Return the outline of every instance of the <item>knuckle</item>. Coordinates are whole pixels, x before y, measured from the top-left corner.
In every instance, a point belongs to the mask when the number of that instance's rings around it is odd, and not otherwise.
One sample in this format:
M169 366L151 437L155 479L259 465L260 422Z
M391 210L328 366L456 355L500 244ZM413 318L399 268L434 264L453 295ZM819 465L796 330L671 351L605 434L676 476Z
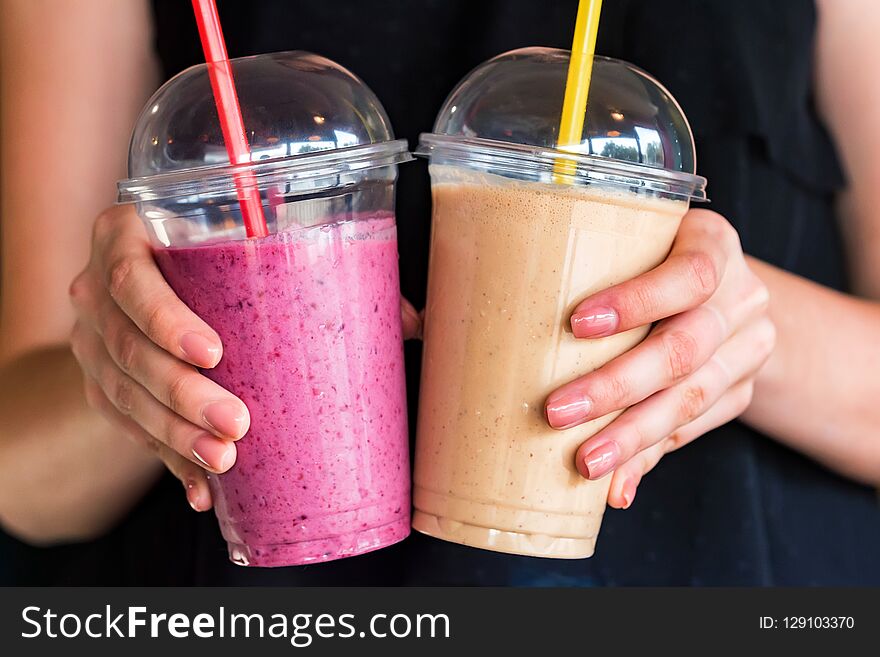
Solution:
M679 431L675 431L666 438L663 442L663 453L667 454L678 449L686 443L685 435Z
M702 211L705 213L701 218L706 229L719 241L724 244L729 244L731 240L739 241L739 236L737 232L730 222L722 215L713 211Z
M700 416L704 412L705 408L706 393L705 389L698 385L694 385L685 387L680 398L678 416L681 424L688 424Z
M95 219L93 229L93 236L96 240L100 240L109 233L113 226L115 217L115 208L110 207L99 213Z
M683 255L686 260L687 273L689 284L696 297L704 301L711 297L717 289L718 283L718 274L715 262L709 254L703 251L692 251Z
M650 433L650 427L639 422L635 422L631 424L630 440L624 439L618 440L622 454L621 461L634 457L639 452L649 447L657 442L658 438Z
M716 249L728 254L738 252L742 250L739 233L727 219L717 212L706 210L695 210L696 219L699 223L700 229L708 242L712 244Z
M623 323L629 325L650 323L651 319L646 319L654 316L659 303L659 295L657 289L648 282L639 280L630 285L625 285L623 289L614 293L609 305L617 309Z
M677 381L691 374L694 369L699 348L697 341L691 334L682 330L673 330L663 334L662 341L667 361L668 368L673 381Z
M119 376L113 385L113 404L122 415L130 416L133 410L134 394L134 390L132 382L127 376Z
M123 294L131 276L134 264L131 258L127 257L119 257L111 262L107 272L107 285L110 295L116 300Z
M168 331L167 327L171 325L169 314L166 308L160 304L153 304L147 311L145 325L146 333L152 341L158 344L162 343L162 336Z
M88 296L89 292L89 283L85 272L80 272L72 281L68 289L68 295L74 307L80 307Z
M632 393L632 387L630 382L625 378L618 376L612 376L607 379L604 388L604 399L609 411L619 409L626 405Z
M656 290L652 285L644 284L634 286L631 290L631 296L622 303L623 309L632 317L653 316L655 313L654 309L658 306L658 295Z
M119 330L114 340L113 348L117 363L122 370L127 373L131 372L136 358L138 343L138 335L129 328Z
M189 372L181 372L173 376L169 384L167 395L167 403L170 408L180 415L185 403L186 391L189 381Z
M179 432L179 428L177 419L174 415L169 415L162 424L161 429L161 434L156 436L157 440L175 450L177 450L179 443L180 445Z

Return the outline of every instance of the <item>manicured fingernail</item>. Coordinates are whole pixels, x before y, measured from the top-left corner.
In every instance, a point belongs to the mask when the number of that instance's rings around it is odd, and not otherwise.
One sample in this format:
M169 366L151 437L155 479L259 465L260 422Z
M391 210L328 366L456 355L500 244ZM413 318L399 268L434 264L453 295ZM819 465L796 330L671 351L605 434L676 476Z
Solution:
M215 366L219 361L221 354L221 349L214 341L201 334L193 332L187 332L181 336L179 344L185 358L197 366L210 368Z
M210 435L203 435L195 440L192 450L193 456L206 467L216 472L224 472L230 468L234 462L235 458L235 449L233 445L229 443Z
M614 309L606 307L597 307L574 312L570 319L573 335L578 338L590 338L606 336L614 333L618 325L618 315Z
M194 480L188 479L183 483L186 493L187 500L192 509L197 512L203 510L201 501L199 496L198 489Z
M605 475L615 467L619 458L620 452L619 447L616 442L611 441L594 448L584 459L584 467L586 471L587 478L592 480L597 479Z
M628 509L631 505L636 494L637 486L636 481L632 478L627 478L622 487L621 495L624 501L622 509Z
M241 438L247 431L249 424L249 416L246 409L240 403L228 401L216 401L208 404L203 408L202 415L203 422L217 434L222 437L237 439Z
M589 414L592 404L590 400L582 394L576 391L554 393L548 398L545 407L548 422L554 429L566 429L577 425L585 421Z

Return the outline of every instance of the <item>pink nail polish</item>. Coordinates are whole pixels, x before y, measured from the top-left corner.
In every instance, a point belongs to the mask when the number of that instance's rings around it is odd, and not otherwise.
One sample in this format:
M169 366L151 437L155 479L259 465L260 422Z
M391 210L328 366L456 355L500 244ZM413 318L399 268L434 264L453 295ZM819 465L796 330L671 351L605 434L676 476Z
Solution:
M211 435L205 434L196 439L193 444L192 453L195 458L207 468L216 472L224 472L230 468L234 462L235 458L235 449L232 443L226 442Z
M601 337L613 334L616 330L619 322L618 315L614 309L607 307L599 307L575 312L570 319L573 334L578 338L588 338Z
M211 340L205 336L194 332L186 332L180 338L179 343L181 351L186 359L197 366L209 368L216 366L221 356L221 349Z
M624 501L623 509L628 509L631 505L636 494L637 487L636 483L632 478L628 478L624 483L621 493Z
M617 464L620 454L619 446L615 441L610 441L594 448L584 459L584 465L589 479L594 480L600 478L610 472Z
M245 434L249 424L249 418L247 412L240 403L229 401L216 401L208 404L203 408L202 415L203 422L221 437L239 439Z
M569 391L558 395L555 393L548 398L545 408L548 422L554 429L567 429L583 422L588 418L592 403L587 397L577 391Z

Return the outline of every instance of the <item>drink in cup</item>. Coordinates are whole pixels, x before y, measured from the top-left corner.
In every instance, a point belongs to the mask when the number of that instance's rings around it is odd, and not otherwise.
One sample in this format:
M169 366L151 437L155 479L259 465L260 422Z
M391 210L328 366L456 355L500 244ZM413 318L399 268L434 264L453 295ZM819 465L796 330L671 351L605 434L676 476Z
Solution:
M177 296L219 333L225 350L218 366L203 373L241 398L250 410L251 424L231 471L209 479L217 516L232 561L247 566L280 566L325 561L368 552L402 540L410 530L410 485L394 202L396 165L410 158L403 140L395 141L385 113L375 96L350 72L322 57L294 51L231 61L250 144L250 162L230 166L205 66L189 68L162 87L152 98L137 123L130 147L130 179L120 183L120 199L134 202L151 238L157 263ZM269 233L266 238L247 237L235 184L244 178L257 183Z
M575 469L576 447L616 417L615 413L562 432L549 428L544 415L544 401L555 388L593 370L636 345L647 335L647 326L602 339L578 340L571 333L569 321L573 308L587 296L653 268L665 259L690 199L703 198L705 180L694 175L693 139L683 114L671 96L649 75L623 62L602 58L595 59L584 139L571 154L555 148L569 52L532 47L504 54L483 64L465 78L445 102L432 134L423 135L418 153L429 156L433 195L433 219L414 481L414 529L441 539L492 550L544 557L577 558L592 556L606 502L610 477L588 482Z

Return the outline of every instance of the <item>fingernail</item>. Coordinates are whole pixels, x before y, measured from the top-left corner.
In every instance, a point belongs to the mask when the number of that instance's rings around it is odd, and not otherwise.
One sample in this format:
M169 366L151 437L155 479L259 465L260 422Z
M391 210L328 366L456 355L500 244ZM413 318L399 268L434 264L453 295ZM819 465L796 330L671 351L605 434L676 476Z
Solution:
M235 448L231 443L225 442L211 435L203 435L195 440L192 450L193 456L206 467L216 472L224 472L230 468L234 462L235 458Z
M624 501L622 509L628 509L631 505L636 494L637 486L635 480L632 478L627 478L622 488L621 495Z
M187 332L181 336L179 344L185 358L197 366L209 368L215 367L221 357L221 349L216 345L214 341L201 334L193 332Z
M198 493L198 489L194 481L194 480L189 479L183 483L186 493L187 500L189 504L194 511L199 512L202 510L201 503Z
M567 429L581 423L587 419L592 405L591 401L582 394L576 391L571 391L558 394L554 393L548 399L545 406L547 420L553 429Z
M616 465L620 454L619 447L616 442L611 441L594 448L584 459L584 465L588 479L594 480L602 477L612 470Z
M221 437L239 439L245 434L249 425L249 416L246 409L240 403L228 401L216 401L208 404L203 408L202 415L203 422Z
M570 321L573 334L578 338L587 338L607 336L614 333L618 325L618 316L614 309L606 307L598 307L573 313Z

